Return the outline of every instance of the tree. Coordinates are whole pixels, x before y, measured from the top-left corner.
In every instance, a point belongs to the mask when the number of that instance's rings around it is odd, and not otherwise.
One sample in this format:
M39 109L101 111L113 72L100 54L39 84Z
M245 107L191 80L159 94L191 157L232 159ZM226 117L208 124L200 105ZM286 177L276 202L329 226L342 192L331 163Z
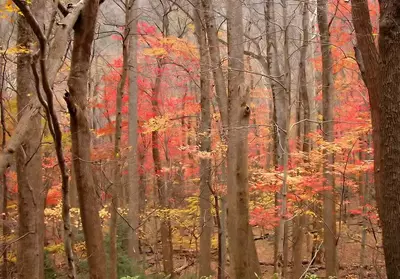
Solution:
M301 148L304 153L304 161L308 161L309 154L311 145L308 137L310 132L310 121L311 117L310 110L310 106L307 80L306 63L307 53L309 42L309 1L305 0L303 4L302 33L303 33L302 44L300 51L299 72L299 107L303 109L303 118L305 121L303 125L303 132L299 127L298 140L299 142L303 141ZM302 214L296 217L295 224L296 226L294 234L293 255L293 274L292 278L300 278L303 272L302 262L303 258L303 249L305 237L305 233L304 233L306 222L306 216ZM296 121L301 121L300 116Z
M227 2L227 23L228 45L228 147L227 155L228 173L228 233L232 260L235 274L235 278L255 278L261 273L253 239L251 228L249 224L248 191L248 126L250 114L250 107L248 103L249 91L245 88L244 77L244 46L243 41L244 37L242 8L240 0L231 0Z
M117 249L117 223L119 203L119 195L122 186L121 181L121 173L122 169L121 158L121 148L122 126L122 105L129 65L129 34L130 30L128 27L130 18L129 7L130 3L126 0L126 17L125 24L126 24L122 40L122 51L123 55L122 60L122 71L120 79L117 86L116 107L115 106L116 113L114 143L114 153L113 157L114 161L113 172L113 183L111 193L112 200L111 201L110 233L110 274L109 278L113 279L117 279L118 275Z
M126 23L128 28L128 45L129 49L128 74L128 79L129 85L128 89L129 99L129 123L128 140L130 148L129 154L128 169L129 176L128 180L129 184L129 218L131 225L135 229L139 227L140 215L140 192L138 160L138 96L137 73L138 64L137 61L137 50L138 36L137 32L138 16L138 1L134 0L128 1L127 19ZM139 243L137 231L133 231L133 229L129 231L128 238L128 254L133 258L137 260L139 255Z
M207 153L211 152L211 113L210 90L210 86L209 63L210 59L208 51L204 18L204 9L201 4L201 0L197 0L194 7L194 16L195 32L199 46L200 58L200 88L201 94L200 98L201 114L201 121L199 130L200 136L200 151ZM206 277L211 275L211 243L212 229L213 225L211 211L211 191L212 187L211 178L211 158L206 155L205 158L201 158L200 167L200 224L199 224L201 232L200 239L200 249L199 272L200 277L204 276Z
M99 0L88 0L83 9L79 22L74 28L74 45L72 50L71 65L71 69L68 81L69 92L65 94L64 98L67 103L68 110L70 115L70 125L72 141L72 148L73 164L78 192L80 211L85 238L87 252L89 256L88 258L90 277L97 279L106 278L106 263L101 224L99 214L99 199L93 179L91 159L91 134L87 117L88 72L90 63L91 51L91 47L94 37L94 33L99 5Z
M399 105L400 101L400 90L398 85L398 81L400 77L400 55L398 51L400 44L400 2L391 0L380 1L379 39L380 67L380 133L381 140L380 145L380 179L381 185L379 190L380 194L381 202L378 202L380 219L382 223L383 237L383 243L385 258L387 276L389 279L400 278L400 272L399 263L400 261L400 241L398 235L398 225L397 220L400 213L400 175L400 151L399 147L400 143L400 120L398 116L400 109ZM374 79L369 82L373 83Z
M215 16L213 10L212 0L202 0L202 4L204 9L204 16L206 28L209 50L211 62L211 66L213 74L217 100L222 124L222 132L225 138L227 133L224 129L228 126L228 103L226 85L225 79L222 68L218 37L216 24L215 20Z
M327 13L327 0L317 0L318 25L320 32L320 41L322 57L322 70L323 122L323 137L326 142L334 142L333 104L334 92L334 84L332 70L333 64L331 50L329 29ZM333 172L334 156L332 151L324 149L324 154L325 158L323 170L325 180L324 185L325 189L323 193L323 209L324 231L324 242L326 265L326 277L337 275L336 226L335 191L335 180Z
M380 128L379 105L379 65L380 59L372 31L371 19L369 13L368 0L355 0L351 1L352 7L352 16L357 42L355 49L355 56L363 79L366 86L367 86L371 113L374 154L374 181L377 198L376 199L379 205L380 199L380 160L381 156L380 151Z
M19 233L21 239L18 243L18 278L44 278L44 256L42 247L44 246L44 197L42 193L44 192L44 186L42 182L41 151L40 147L41 143L42 130L41 123L41 116L38 114L33 117L29 129L25 135L21 147L16 150L17 171L18 185ZM31 100L36 99L34 78L31 69L30 61L31 59L29 54L19 54L17 64L17 87L18 93L17 98L19 116L23 115L27 106ZM29 49L36 41L35 35L24 16L20 15L18 21L18 36L17 43L22 47ZM39 22L43 23L43 17L44 1L35 1L31 7L32 12Z

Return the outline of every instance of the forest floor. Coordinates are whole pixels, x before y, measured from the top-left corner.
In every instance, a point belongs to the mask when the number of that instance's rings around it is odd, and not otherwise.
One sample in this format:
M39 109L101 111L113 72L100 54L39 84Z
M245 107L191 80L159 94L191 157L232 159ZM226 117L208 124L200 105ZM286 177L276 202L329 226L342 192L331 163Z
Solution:
M348 279L359 278L360 271L361 239L361 226L357 217L348 221L341 229L341 236L338 242L339 278L346 278ZM382 279L386 278L383 254L381 246L381 237L379 232L369 230L367 234L363 272L364 270L364 278L369 278ZM273 231L265 231L262 233L255 228L254 233L256 238L260 235L268 234L269 238L257 240L256 243L257 250L263 274L262 278L269 279L273 278L273 269L274 248ZM195 256L195 251L175 250L175 265L181 278L195 278L190 275L197 274L197 268ZM304 244L303 253L304 257L303 264L304 270L307 270L309 274L315 274L320 278L325 278L324 262L310 266L311 252L305 252L309 250ZM213 270L217 270L217 254L214 250L212 266ZM292 259L290 259L289 270L292 263ZM227 272L229 273L229 260L228 262ZM286 278L292 278L291 273Z

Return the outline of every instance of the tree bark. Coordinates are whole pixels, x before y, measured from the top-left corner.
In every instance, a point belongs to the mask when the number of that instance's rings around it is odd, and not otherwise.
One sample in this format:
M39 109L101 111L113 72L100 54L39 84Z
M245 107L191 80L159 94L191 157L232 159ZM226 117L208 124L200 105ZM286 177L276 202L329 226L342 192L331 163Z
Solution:
M29 129L26 128L30 126L39 109L35 104L41 104L45 109L50 130L55 143L55 147L62 178L63 204L62 214L64 225L64 243L69 270L68 278L76 278L76 272L73 257L69 209L70 207L68 189L69 188L68 173L65 162L62 147L62 136L58 120L53 105L53 98L52 85L60 66L63 62L62 58L67 44L68 36L79 15L85 1L82 1L75 5L75 9L65 17L61 26L56 29L54 41L47 57L47 41L45 36L40 27L41 17L35 16L35 10L33 10L23 2L15 1L15 3L20 9L26 20L26 25L22 31L27 32L28 24L39 40L40 50L39 54L42 83L47 100L45 102L41 95L40 82L35 63L30 66L33 72L32 80L35 80L36 89L39 98L34 97L25 101L27 107L32 111L27 112L28 118L23 115L17 127L17 131L12 138L17 147L20 139ZM44 263L43 250L40 248L39 257L41 261L40 266L40 276L44 278ZM44 199L46 195L46 191L40 191L41 195L38 202L44 206ZM43 209L39 209L39 223L44 223ZM23 74L30 74L29 69L25 69ZM39 241L43 242L44 235L40 235ZM47 60L51 61L50 65L46 64ZM39 10L44 9L40 5ZM30 162L34 161L33 156ZM30 58L26 63L30 62ZM34 87L31 82L31 87Z
M23 238L18 242L17 263L18 278L44 278L44 255L43 251L44 243L44 202L42 177L41 156L41 139L42 135L41 118L37 113L31 120L29 129L25 135L20 148L16 149L17 174L18 188L19 236ZM31 58L28 54L19 54L17 61L17 98L18 116L22 115L26 107L32 99L36 99L34 79L31 70L30 62ZM32 46L36 41L35 36L27 21L23 16L19 16L18 23L18 33L17 44L32 50ZM40 22L43 22L43 1L36 1L30 7L33 13Z
M72 153L74 170L76 175L76 183L78 191L80 210L86 246L88 256L89 269L90 277L94 279L101 279L107 277L105 255L100 217L98 213L99 209L98 197L92 175L91 154L91 138L89 121L87 118L88 76L88 72L90 64L91 47L94 37L94 33L99 5L99 0L88 0L83 9L79 22L75 27L74 40L74 44L72 52L70 75L68 81L68 86L70 91L65 94L64 98L67 103L68 109L70 116L70 122L72 142Z
M356 55L357 62L365 84L368 90L369 102L371 111L372 129L374 156L374 180L376 196L376 201L379 207L380 199L380 160L381 156L380 145L380 138L379 95L379 67L380 59L378 51L375 45L372 29L371 20L369 14L368 0L352 0L352 18L357 40ZM361 55L360 57L358 54L358 50Z
M128 169L129 201L129 220L133 228L139 228L140 215L142 209L144 212L144 206L140 207L140 203L145 201L144 192L141 196L141 184L139 180L138 155L138 115L137 108L138 98L137 75L137 45L138 37L137 33L138 13L138 1L134 0L130 0L127 13L128 13L127 24L129 31L128 37L129 45L129 62L128 75L129 89L129 123L128 140L130 148L129 153ZM136 231L130 230L128 234L128 255L133 259L138 260L140 253L138 235Z
M116 104L115 136L114 137L114 155L113 178L113 183L111 193L111 206L110 229L110 271L109 279L118 279L117 245L117 231L118 209L120 201L119 194L122 186L121 181L121 150L120 150L122 131L122 101L124 93L124 88L126 83L129 61L129 38L128 38L130 30L128 27L130 16L128 8L125 16L126 18L126 25L124 31L123 41L122 45L123 61L121 77L118 83L117 89ZM129 4L129 0L125 2L127 8Z
M65 50L68 45L69 35L80 14L81 11L87 0L82 0L76 4L74 9L63 19L56 29L55 36L52 42L52 45L49 51L48 60L48 79L50 86L52 86L58 71L63 62L63 58L65 54ZM0 175L3 175L5 171L9 166L14 155L22 143L26 135L29 131L35 119L41 108L41 104L37 98L33 98L27 105L25 109L26 110L19 120L14 133L8 142L6 146L0 153ZM34 24L31 22L36 20L32 15L26 18L31 26ZM14 2L18 7L25 6L20 0L14 0ZM30 11L29 6L26 10Z
M228 76L228 126L229 130L227 158L228 168L228 233L232 260L235 274L235 278L257 278L261 273L251 229L249 222L249 218L248 175L248 127L250 112L250 108L248 103L249 95L249 91L245 89L244 70L244 47L243 16L241 2L238 0L229 0L227 4L228 50L228 65L229 69Z
M322 58L322 83L323 105L323 137L326 142L334 142L334 137L333 110L334 84L332 70L333 64L332 59L328 21L327 12L327 0L317 0L318 25L320 32L320 39ZM326 266L326 276L337 276L336 227L335 196L334 185L333 165L334 161L334 156L331 151L324 150L324 163L323 170L325 179L324 184L325 189L323 193L324 198L323 203L324 237L324 242Z
M303 125L303 130L299 134L299 142L302 142L303 160L307 163L311 145L308 136L310 129L310 107L307 85L306 62L309 39L309 0L304 0L303 7L302 27L303 35L302 46L300 50L299 75L299 105L303 112L303 118L305 121ZM305 238L305 227L307 219L305 215L296 216L295 227L295 231L293 249L293 274L292 278L296 279L300 278L303 272L302 259L303 261L303 249ZM297 120L300 121L301 117Z
M3 260L3 263L1 267L1 274L4 279L8 279L8 253L7 242L9 231L10 231L7 223L8 221L8 196L7 177L5 172L1 178L0 193L0 208L2 225L1 228L2 232L1 236L2 238L1 245L3 252L1 256ZM7 134L6 136L7 127L5 119L4 94L4 86L5 82L4 77L5 77L6 61L2 55L0 58L0 119L2 130L2 140L1 144L3 151L5 147L7 142ZM4 31L4 24L0 23L0 31ZM1 49L3 49L4 45L0 45Z
M209 52L207 48L206 31L204 27L204 9L202 8L201 1L197 0L194 7L194 16L195 30L200 52L200 82L201 98L200 102L201 108L201 120L199 132L200 134L200 151L205 152L211 152L211 112L210 93L209 56ZM212 220L211 207L211 160L210 158L201 158L200 167L200 193L199 197L200 201L200 248L199 271L199 277L207 277L212 275L211 268L211 241L213 224Z
M383 237L383 243L385 258L387 278L390 279L400 278L400 240L398 231L399 227L397 221L400 214L400 138L400 119L398 116L400 112L400 90L398 83L400 76L400 56L399 52L400 42L400 2L392 0L380 0L379 43L379 51L381 60L380 67L380 107L381 141L380 145L381 149L380 166L381 173L380 180L381 178L380 196L382 201L379 205L379 214L382 225Z
M266 36L267 54L266 62L264 64L264 68L268 76L278 76L277 81L271 80L270 83L273 99L273 118L274 126L273 147L275 153L273 162L276 169L283 167L288 163L284 156L288 152L287 147L289 120L289 108L290 92L289 90L290 76L281 72L278 57L277 43L275 23L275 6L273 0L269 0L265 2L264 11ZM284 219L280 223L275 229L274 264L274 273L282 274L284 263L284 242L285 236ZM282 186L280 193L276 193L275 202L276 206L286 203L283 194L284 190ZM285 50L286 56L288 51L287 38L285 34L285 39L286 43ZM278 215L282 218L282 213L286 210L284 205L281 211ZM288 62L285 61L285 67L289 68Z
M158 131L152 131L152 153L154 165L154 170L156 178L157 192L158 201L161 209L165 211L168 207L168 201L167 182L163 180L163 175L161 172L162 167L160 151L160 136ZM164 216L162 216L160 227L163 262L163 267L165 275L169 275L172 279L174 277L173 256L173 252L171 230L171 225L168 216L168 212L163 212ZM158 99L161 87L162 71L159 70L152 90L152 107L154 115L159 115ZM158 67L163 68L162 62L158 59Z
M213 9L212 0L201 0L203 5L205 22L211 63L211 66L214 78L214 82L216 93L216 97L220 114L222 126L222 140L225 141L225 137L229 134L225 130L228 126L228 99L225 79L222 68L218 37L214 13Z

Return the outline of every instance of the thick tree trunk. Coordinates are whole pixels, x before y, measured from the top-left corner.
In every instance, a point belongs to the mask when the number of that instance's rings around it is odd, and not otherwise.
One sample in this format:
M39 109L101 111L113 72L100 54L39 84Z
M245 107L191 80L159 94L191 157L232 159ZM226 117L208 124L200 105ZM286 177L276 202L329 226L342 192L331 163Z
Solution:
M36 116L35 111L39 109L35 104L40 103L45 109L50 131L55 143L56 152L62 177L63 205L62 214L64 225L64 245L68 264L69 278L75 278L76 274L74 265L70 226L68 183L68 172L65 162L62 147L62 136L58 120L53 105L53 98L52 85L61 64L68 39L68 35L79 15L85 1L84 0L75 5L74 10L69 13L63 21L63 25L56 29L54 41L47 57L47 40L40 26L41 18L35 15L35 10L19 1L14 2L19 7L31 29L32 29L39 41L40 49L39 55L40 61L41 79L46 98L46 103L40 93L40 78L35 64L30 65L33 72L32 80L35 80L35 84L39 99L34 97L25 105L30 111L22 116L17 127L17 130L12 139L14 146L17 147L20 140L29 129L27 129ZM44 223L43 209L39 210L39 223ZM44 266L43 250L41 249L39 253L39 257L41 261L40 267ZM41 196L39 201L44 205L44 198L46 195L46 191L41 191ZM44 270L42 267L40 276L44 278ZM41 242L44 236L40 236ZM39 10L44 9L41 6Z
M200 134L200 151L205 152L211 152L211 110L210 93L209 56L209 52L207 48L206 31L204 28L204 11L200 0L197 0L194 7L194 14L196 35L199 47L200 55L200 82L201 98L200 102L201 108L201 120L199 132ZM212 220L211 207L211 160L210 158L202 158L200 164L200 193L199 197L200 201L200 229L201 233L200 238L199 277L203 276L207 277L211 275L211 240L213 224Z
M144 206L140 207L140 203L145 201L145 193L141 191L138 169L138 115L137 108L138 98L137 75L137 42L138 38L137 33L138 11L138 1L132 0L128 4L128 14L127 21L129 32L128 36L129 46L129 66L128 71L129 93L129 123L128 140L130 148L129 155L128 168L129 178L128 176L129 210L129 220L132 227L137 228L139 227L140 215L142 209L144 212ZM137 231L129 230L128 237L128 255L133 259L138 260L140 255L139 246L139 241Z
M250 108L248 103L249 95L249 91L245 89L244 70L244 47L243 16L241 2L237 0L229 0L227 4L228 48L228 54L229 58L228 63L229 70L228 77L229 104L228 111L228 126L229 130L227 158L228 166L228 233L230 246L231 256L235 274L235 278L257 278L261 273L249 220L248 173L248 127L250 112Z
M381 153L380 138L379 95L379 64L380 60L378 51L376 47L372 31L372 26L369 14L368 0L352 0L352 18L357 40L356 55L355 55L365 84L368 90L369 101L371 112L374 155L374 180L376 196L378 207L381 199L380 194L380 163ZM357 55L359 51L361 55Z
M398 221L398 217L400 213L400 120L399 116L400 110L400 89L398 82L400 79L400 55L399 51L400 45L400 2L393 0L380 0L379 51L381 60L380 75L380 107L381 141L380 145L381 149L380 174L381 183L380 192L381 203L379 205L379 212L383 233L383 243L385 258L387 277L389 279L400 278L400 239Z
M327 0L317 0L318 23L320 34L320 40L322 56L322 83L323 105L323 137L326 142L334 142L333 108L334 90L334 84L332 70L333 64L331 51L330 38L327 13ZM326 266L326 276L337 276L336 227L335 196L334 185L334 178L332 166L334 162L334 155L329 151L324 151L324 163L323 170L325 179L324 184L325 189L323 193L324 198L323 203L324 237L324 242Z
M90 278L99 279L106 278L106 264L101 222L99 215L99 200L93 179L91 160L91 137L89 120L87 119L88 73L90 62L91 50L99 5L99 0L89 0L84 7L79 22L75 27L74 42L72 53L70 75L68 81L68 85L70 92L65 94L64 98L67 102L68 110L70 114L70 120L72 143L72 153L74 170L76 175L76 183L78 191L80 210L86 246L88 258Z
M44 256L43 252L44 240L44 203L41 160L41 151L40 147L42 134L41 121L41 117L37 114L31 120L29 129L25 135L21 147L16 150L18 194L19 228L18 232L21 239L18 243L17 266L18 278L44 278ZM35 92L36 90L33 75L31 71L30 56L26 54L19 54L17 62L17 98L18 116L23 115L27 106L31 100L36 98ZM19 16L18 23L18 44L29 49L36 41L34 33L26 20L23 16ZM43 1L36 1L30 8L39 21L43 23L43 16L39 15L43 12Z

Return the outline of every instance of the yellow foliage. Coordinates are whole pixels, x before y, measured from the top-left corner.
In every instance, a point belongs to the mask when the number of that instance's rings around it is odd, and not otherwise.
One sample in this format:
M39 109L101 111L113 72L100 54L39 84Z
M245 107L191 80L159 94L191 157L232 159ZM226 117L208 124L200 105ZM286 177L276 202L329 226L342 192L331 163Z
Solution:
M20 45L18 45L4 50L0 50L0 54L6 54L10 55L17 54L28 54L32 52L30 49Z
M63 253L64 251L64 245L63 243L59 243L59 244L50 245L46 247L45 248L46 251L50 253Z
M86 250L85 242L83 241L81 242L75 243L73 248L75 252L85 252Z
M170 125L169 118L165 116L156 116L156 117L149 119L144 125L145 130L146 128L146 133L148 133L156 131L165 131Z
M168 52L163 48L146 48L145 50L144 48L143 54L149 56L153 56L162 57L168 54Z

